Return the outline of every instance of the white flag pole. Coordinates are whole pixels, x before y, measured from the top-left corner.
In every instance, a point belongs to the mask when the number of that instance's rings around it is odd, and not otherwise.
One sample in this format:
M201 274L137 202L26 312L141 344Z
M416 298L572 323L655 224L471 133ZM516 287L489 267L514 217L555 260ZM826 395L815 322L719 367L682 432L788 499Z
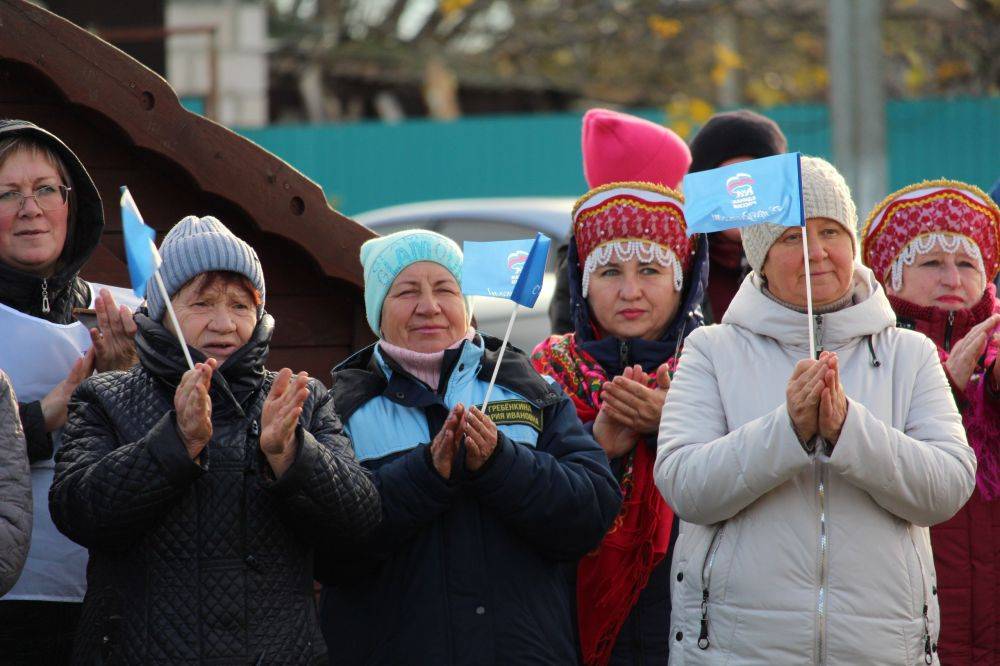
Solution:
M164 300L169 317L177 336L182 350L190 370L194 368L194 364L184 337L177 319L168 294L157 269L154 273L155 280L161 295Z
M803 255L805 271L808 321L809 333L809 347L810 359L816 359L815 346L813 308L812 292L811 287L811 275L809 263L809 253L806 226L801 227L803 247Z
M518 309L518 304L514 302L512 311L506 331L503 338L491 379L485 394L481 411L485 414L492 390L494 386L500 366L514 323Z
M477 303L477 300L475 296L469 296L469 310L468 317L470 324L474 317L475 308Z

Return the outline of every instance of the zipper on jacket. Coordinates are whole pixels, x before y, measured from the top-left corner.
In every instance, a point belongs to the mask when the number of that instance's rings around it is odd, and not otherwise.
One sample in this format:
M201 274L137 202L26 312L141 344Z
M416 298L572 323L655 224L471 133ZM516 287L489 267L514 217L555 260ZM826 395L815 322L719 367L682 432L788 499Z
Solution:
M924 630L924 662L929 665L933 663L933 647L931 641L928 613L929 611L929 606L923 561L916 543L911 532L909 535L918 564L923 600L922 611L922 615Z
M826 467L824 463L816 461L817 496L819 525L819 552L818 563L819 585L816 607L817 635L817 643L816 664L825 664L826 620L826 606L828 567L827 506Z
M932 647L929 628L928 609L926 602L923 606L924 638L924 662L929 665L933 663Z
M630 344L627 340L622 340L619 345L619 356L620 368L622 371L629 366Z
M820 352L824 351L823 344L823 315L814 315L815 327L815 347L817 358Z
M955 311L949 311L945 330L943 348L946 351L950 352L952 339L953 327L955 316Z
M41 305L43 313L50 313L50 304L49 300L48 291L47 278L43 278L41 288L42 294Z
M725 523L716 532L711 542L705 564L702 571L702 601L701 606L700 629L697 645L701 650L705 650L710 646L708 624L708 613L710 582L715 560L725 528Z

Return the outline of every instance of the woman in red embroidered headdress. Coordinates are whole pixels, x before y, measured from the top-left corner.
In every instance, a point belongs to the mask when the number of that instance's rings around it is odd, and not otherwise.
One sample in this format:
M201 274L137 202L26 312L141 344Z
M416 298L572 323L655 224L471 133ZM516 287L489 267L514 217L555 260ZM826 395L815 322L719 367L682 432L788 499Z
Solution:
M935 342L978 461L976 489L965 507L950 520L931 529L942 621L939 645L940 661L947 664L1000 664L1000 457L1000 366L998 362L1000 307L992 281L1000 269L1000 209L983 191L965 183L942 180L913 185L892 194L874 209L863 229L863 258L884 284L900 326L923 332Z
M652 476L659 419L683 337L703 322L699 308L707 279L707 244L687 237L680 193L654 183L613 183L593 189L578 201L573 212L573 231L567 263L574 333L549 338L534 349L532 360L538 372L554 377L574 401L579 415L606 452L625 494L621 511L599 547L580 561L577 570L577 612L583 662L587 664L666 663L669 645L670 591L670 549L676 537L673 514L655 487Z

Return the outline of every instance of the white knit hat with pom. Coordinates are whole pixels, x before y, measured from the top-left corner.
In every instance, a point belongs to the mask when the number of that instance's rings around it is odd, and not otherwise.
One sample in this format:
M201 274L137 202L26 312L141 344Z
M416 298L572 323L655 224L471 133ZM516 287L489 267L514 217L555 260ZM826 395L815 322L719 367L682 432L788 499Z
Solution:
M804 218L829 218L841 224L849 233L856 252L857 248L856 228L857 224L857 212L848 186L844 178L834 166L822 158L803 156L801 160L801 167L804 213ZM771 247L786 230L785 226L767 223L742 227L741 232L743 246L748 262L759 276L768 252Z

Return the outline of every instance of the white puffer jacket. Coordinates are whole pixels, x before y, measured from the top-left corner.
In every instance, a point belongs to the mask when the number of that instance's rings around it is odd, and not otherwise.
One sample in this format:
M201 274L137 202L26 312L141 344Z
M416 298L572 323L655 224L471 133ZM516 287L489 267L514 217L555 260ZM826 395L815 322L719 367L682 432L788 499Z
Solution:
M793 432L785 401L786 384L797 361L808 356L808 318L764 296L753 274L745 280L720 325L698 329L689 336L663 411L655 471L656 485L682 521L672 566L671 664L797 664L889 665L937 663L938 605L928 526L948 519L963 505L973 491L976 465L933 343L924 336L895 327L895 317L883 291L867 268L855 265L855 305L816 318L820 348L837 352L849 413L832 455L807 454Z

